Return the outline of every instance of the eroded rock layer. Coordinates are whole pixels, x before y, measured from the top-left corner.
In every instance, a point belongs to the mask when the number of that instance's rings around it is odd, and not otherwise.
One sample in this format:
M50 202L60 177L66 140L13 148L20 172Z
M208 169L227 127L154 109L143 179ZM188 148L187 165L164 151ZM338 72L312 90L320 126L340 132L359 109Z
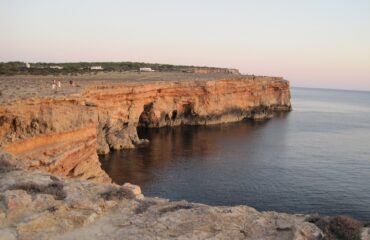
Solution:
M29 87L23 92L25 98L17 101L1 99L0 114L0 239L323 239L324 233L308 220L313 219L307 216L270 212L259 212L247 206L215 207L183 201L173 202L164 199L143 197L140 187L127 183L122 186L115 185L100 167L97 153L107 153L111 149L132 148L145 141L137 136L137 127L151 128L184 125L205 125L239 121L244 119L263 120L272 117L274 111L287 111L291 110L289 86L288 82L280 78L245 76L231 77L208 79L193 81L150 81L145 83L113 80L99 83L99 80L81 82L82 87L53 92L40 93L36 98ZM368 239L369 229L364 227L361 239ZM35 80L33 88L46 89L39 81ZM154 78L162 75L149 75Z
M54 97L43 97L21 100L0 107L0 143L4 150L26 161L25 165L30 169L41 169L57 175L82 178L103 182L110 182L109 178L100 168L100 164L96 153L108 153L110 149L123 149L132 148L146 140L139 139L137 132L137 127L159 127L185 125L200 125L215 124L239 121L246 119L262 120L272 117L273 111L287 111L291 110L289 86L288 82L280 78L243 76L238 76L231 79L208 80L180 81L157 81L146 83L133 82L93 85L86 86L77 94Z

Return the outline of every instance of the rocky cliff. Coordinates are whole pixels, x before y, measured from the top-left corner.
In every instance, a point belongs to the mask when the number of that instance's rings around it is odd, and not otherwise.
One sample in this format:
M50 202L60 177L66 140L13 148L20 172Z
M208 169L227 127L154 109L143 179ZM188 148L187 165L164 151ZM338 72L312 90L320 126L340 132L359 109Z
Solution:
M202 75L152 73L134 75L130 73L124 76L91 76L79 78L78 86L51 91L48 79L11 78L12 88L7 88L8 83L1 78L0 85L3 89L0 101L0 239L212 239L323 239L324 233L309 221L309 216L269 212L259 212L247 206L215 207L183 201L173 202L164 199L143 197L139 187L127 183L122 186L115 185L100 167L97 153L106 153L113 149L132 148L145 141L137 136L137 127L153 128L186 125L201 125L225 123L250 119L258 121L272 117L275 111L291 111L289 83L281 78L229 75ZM363 240L369 237L368 229L363 229ZM326 220L320 223L331 234Z
M143 197L139 187L128 184L121 186L110 184L98 184L90 181L57 177L53 175L32 170L25 171L21 168L22 160L13 158L5 154L0 154L0 239L121 239L267 239L322 239L323 233L314 225L306 221L309 216L269 212L259 212L247 206L223 207L215 207L183 201L173 202L164 199Z
M110 149L123 149L132 148L145 141L137 136L137 127L159 127L185 125L200 125L215 124L239 121L246 119L262 120L272 117L273 111L287 111L291 110L289 86L288 82L280 78L243 76L225 79L220 74L218 79L204 80L137 82L106 82L102 84L90 84L83 88L78 93L61 96L28 98L12 102L0 107L0 144L5 151L25 160L25 164L30 169L41 169L54 174L75 178L88 179L101 182L110 182L109 177L101 170L96 152L103 154L108 153Z

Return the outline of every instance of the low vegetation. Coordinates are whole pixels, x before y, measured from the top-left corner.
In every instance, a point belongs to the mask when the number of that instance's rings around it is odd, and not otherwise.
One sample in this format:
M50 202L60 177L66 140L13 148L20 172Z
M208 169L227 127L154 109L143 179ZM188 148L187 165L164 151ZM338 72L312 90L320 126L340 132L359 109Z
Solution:
M14 62L0 62L0 75L16 75L20 74L31 75L63 75L70 74L74 75L88 73L96 73L101 71L106 72L138 71L141 68L150 68L156 71L165 72L175 71L179 71L186 72L199 67L179 65L159 64L137 62L87 62L65 63L44 63L40 62L36 63ZM101 66L102 70L96 69L90 69L95 66ZM208 67L200 67L200 68L213 69Z
M100 195L103 199L107 201L110 200L116 199L120 200L125 199L134 199L135 197L135 195L130 191L126 189L122 188L113 188L109 190L100 194Z
M358 221L350 217L346 216L335 216L331 217L325 216L314 216L307 220L313 223L322 230L325 236L324 240L361 240L361 232L363 225Z
M135 214L140 214L146 212L151 206L156 205L156 202L154 201L146 200L142 200L144 201L140 201L138 206L134 209Z
M177 211L183 209L191 209L194 207L190 204L180 204L176 205L164 208L159 211L161 215L166 213L171 212Z
M66 193L63 189L64 185L60 182L54 181L54 182L47 185L43 185L30 182L26 183L22 183L14 185L9 189L12 190L23 190L30 194L34 195L37 194L47 194L52 195L54 196L56 200L62 200L66 198Z

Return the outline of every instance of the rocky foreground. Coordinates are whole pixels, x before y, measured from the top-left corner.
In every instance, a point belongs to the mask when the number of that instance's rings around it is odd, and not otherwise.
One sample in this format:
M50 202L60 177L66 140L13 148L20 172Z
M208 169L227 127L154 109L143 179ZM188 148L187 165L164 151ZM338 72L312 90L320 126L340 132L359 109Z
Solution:
M361 229L362 225L344 218L335 219L270 212L259 212L247 206L215 207L183 201L173 202L164 199L145 197L141 194L140 187L128 183L122 186L111 183L111 179L101 168L97 153L107 153L111 150L132 148L146 141L137 135L137 127L151 128L184 125L209 125L251 119L257 121L271 118L275 111L287 111L291 110L289 83L282 78L245 76L157 73L134 75L126 75L81 77L77 86L66 86L55 91L49 88L50 78L30 79L11 77L1 78L1 86L8 86L0 96L0 239L324 239L358 239L362 230L364 240L368 235L368 228ZM356 238L339 238L342 236L353 236Z
M143 197L139 187L128 184L121 186L110 184L100 184L88 181L58 177L44 172L36 171L25 171L20 168L21 160L16 160L7 155L2 155L0 162L0 229L0 239L166 239L322 239L323 233L313 224L305 221L306 216L271 212L259 212L249 206L221 207L211 207L203 204L189 203L185 201L173 202L164 199Z

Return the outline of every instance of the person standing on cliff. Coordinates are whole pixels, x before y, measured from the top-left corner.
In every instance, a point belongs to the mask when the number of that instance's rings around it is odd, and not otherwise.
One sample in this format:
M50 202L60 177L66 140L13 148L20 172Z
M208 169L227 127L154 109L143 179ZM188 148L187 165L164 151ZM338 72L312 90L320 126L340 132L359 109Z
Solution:
M56 80L53 80L52 85L52 90L55 90L56 86Z
M62 81L58 80L58 88L61 88L61 82Z

